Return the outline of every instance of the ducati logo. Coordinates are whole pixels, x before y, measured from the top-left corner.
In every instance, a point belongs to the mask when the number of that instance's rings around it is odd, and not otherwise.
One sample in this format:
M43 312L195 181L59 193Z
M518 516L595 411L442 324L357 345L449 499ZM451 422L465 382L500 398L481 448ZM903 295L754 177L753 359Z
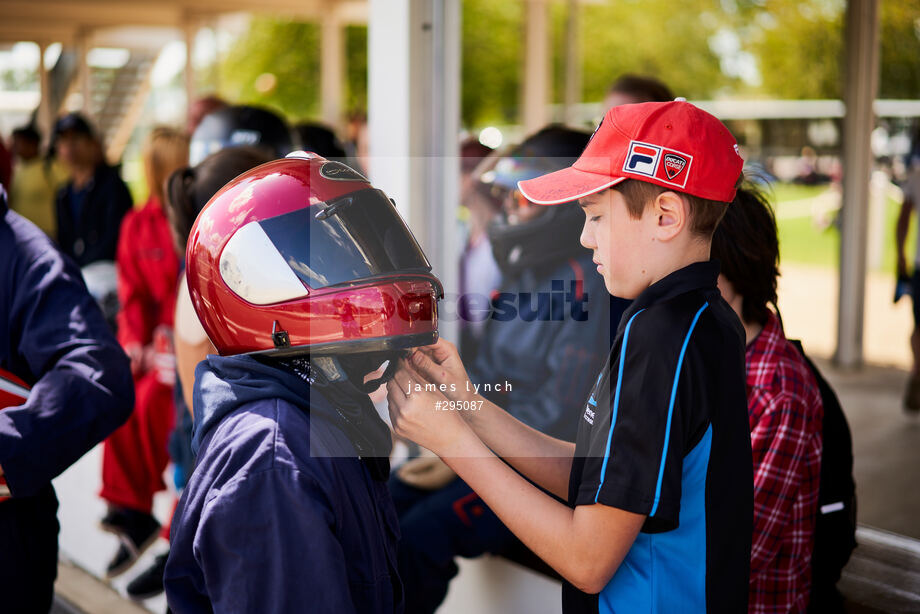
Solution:
M676 178L683 171L687 164L687 160L680 156L668 153L664 157L664 165L665 171L669 179L672 180Z

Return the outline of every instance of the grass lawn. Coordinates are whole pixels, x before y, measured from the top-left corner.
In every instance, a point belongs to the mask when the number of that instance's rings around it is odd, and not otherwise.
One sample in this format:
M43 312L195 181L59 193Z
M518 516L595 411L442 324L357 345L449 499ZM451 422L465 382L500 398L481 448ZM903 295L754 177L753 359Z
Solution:
M769 194L776 211L782 263L835 267L839 264L839 232L835 224L821 229L813 218L809 204L805 200L817 197L827 190L828 186L807 186L778 183L773 185ZM885 219L882 229L882 253L878 271L894 273L896 260L894 230L900 204L889 198L886 205ZM912 259L916 243L916 220L914 220L907 248L908 260Z

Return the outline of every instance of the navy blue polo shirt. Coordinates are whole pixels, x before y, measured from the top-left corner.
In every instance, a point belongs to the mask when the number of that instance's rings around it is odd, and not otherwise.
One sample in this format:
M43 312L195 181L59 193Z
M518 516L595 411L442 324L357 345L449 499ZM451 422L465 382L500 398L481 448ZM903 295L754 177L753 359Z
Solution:
M623 315L608 362L599 376L580 420L569 488L570 506L601 504L648 516L638 536L613 578L598 595L584 594L568 583L563 587L563 609L566 614L593 613L747 612L747 605L753 509L753 471L745 389L744 332L738 317L721 297L717 285L719 262L696 263L674 272L646 289Z

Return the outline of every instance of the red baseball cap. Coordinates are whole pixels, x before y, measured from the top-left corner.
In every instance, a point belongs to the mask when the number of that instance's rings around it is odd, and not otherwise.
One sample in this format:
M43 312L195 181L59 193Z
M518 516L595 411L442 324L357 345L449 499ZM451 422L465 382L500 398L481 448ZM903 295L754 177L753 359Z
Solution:
M714 116L679 98L671 102L654 102L623 105L611 108L604 117L578 160L570 167L532 179L519 182L518 187L529 201L543 205L562 204L602 191L627 179L634 179L658 185L709 200L731 202L735 195L735 186L743 168L743 162L736 141L727 128Z

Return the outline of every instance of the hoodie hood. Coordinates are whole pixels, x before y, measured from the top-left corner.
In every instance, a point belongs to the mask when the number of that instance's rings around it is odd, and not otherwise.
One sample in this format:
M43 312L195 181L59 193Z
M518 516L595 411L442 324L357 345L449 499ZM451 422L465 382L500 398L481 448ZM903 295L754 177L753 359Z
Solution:
M322 419L336 426L352 443L354 453L361 458L375 480L385 481L390 473L389 458L392 442L388 426L382 421L368 395L349 385L312 385L289 366L268 363L247 355L225 357L211 355L196 368L193 396L194 426L191 449L196 456L205 437L224 417L246 404L271 399L282 400L310 414L311 420Z
M210 355L196 367L193 396L194 420L192 451L196 456L204 436L225 416L247 403L270 398L283 400L310 413L314 416L322 417L334 422L338 420L338 414L328 401L305 381L292 372L262 362L246 355L223 357L215 355Z

